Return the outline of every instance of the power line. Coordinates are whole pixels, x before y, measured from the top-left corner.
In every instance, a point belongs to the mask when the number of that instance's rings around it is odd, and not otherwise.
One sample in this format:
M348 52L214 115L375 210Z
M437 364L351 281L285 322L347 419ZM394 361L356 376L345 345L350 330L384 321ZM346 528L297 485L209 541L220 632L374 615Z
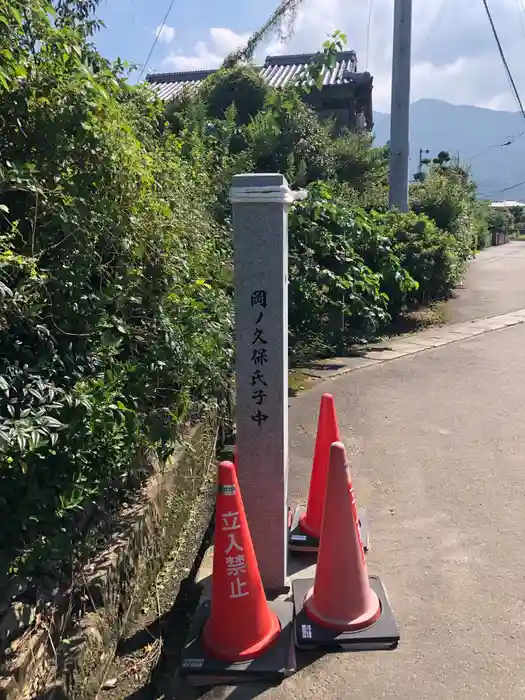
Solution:
M478 195L481 196L490 196L496 194L500 194L514 189L523 185L525 185L525 180L515 184L499 190L495 190L491 192L485 193L482 195Z
M448 4L448 0L443 0L443 1L439 9L434 18L430 24L427 30L423 40L419 42L420 46L425 44L430 36L434 28L441 18Z
M525 0L517 0L518 7L518 11L522 32L525 37Z
M515 82L500 41L487 0L482 0L497 46L509 83L520 112L525 120L525 111ZM525 134L525 132L521 132L515 136L509 138L503 143L492 147L472 157L478 157L498 148L509 146ZM524 185L525 185L525 180L497 190L479 195L481 197L487 197L508 192ZM518 0L521 10L525 11L525 0ZM525 28L522 16L520 12L520 21L523 31Z
M467 159L467 163L469 163L476 158L484 156L500 148L506 147L511 145L525 134L525 131L518 134L507 137L503 143L497 144L490 146L483 150L478 152L471 156Z
M370 39L372 16L373 12L374 0L369 0L369 9L367 29L366 38L366 53L365 70L368 70L369 66L369 55Z
M148 54L145 62L143 65L141 72L139 76L139 81L141 80L147 66L154 50L158 42L159 37L166 24L168 18L174 4L174 0L171 0L165 15L160 26L159 27L152 45Z
M487 0L482 0L497 46L503 64L516 101L523 117L525 120L525 111L522 104L520 96L515 83L502 47L492 16L490 9L489 9Z

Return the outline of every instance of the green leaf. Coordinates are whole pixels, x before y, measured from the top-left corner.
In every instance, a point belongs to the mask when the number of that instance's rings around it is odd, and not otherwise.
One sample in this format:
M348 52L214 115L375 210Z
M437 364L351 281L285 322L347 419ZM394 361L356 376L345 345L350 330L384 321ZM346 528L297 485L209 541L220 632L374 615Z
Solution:
M14 16L16 20L19 25L22 25L22 16L18 9L11 3L10 6L10 10L11 12Z
M59 429L65 427L60 421L52 417L48 416L45 418L45 422L48 427L53 428Z

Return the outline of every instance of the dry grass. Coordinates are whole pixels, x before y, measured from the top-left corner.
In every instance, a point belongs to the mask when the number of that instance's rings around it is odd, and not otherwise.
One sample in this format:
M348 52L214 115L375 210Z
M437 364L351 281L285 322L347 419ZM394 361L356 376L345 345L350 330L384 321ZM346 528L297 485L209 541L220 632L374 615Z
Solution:
M431 306L414 309L406 312L399 317L389 331L388 335L394 336L421 331L431 327L443 325L448 322L446 307L446 303L438 303Z

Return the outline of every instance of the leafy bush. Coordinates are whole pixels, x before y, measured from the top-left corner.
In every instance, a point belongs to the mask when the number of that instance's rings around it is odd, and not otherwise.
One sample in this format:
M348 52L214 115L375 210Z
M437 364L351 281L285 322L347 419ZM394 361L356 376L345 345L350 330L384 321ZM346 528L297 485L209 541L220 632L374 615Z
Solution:
M250 150L256 170L260 172L282 172L293 187L299 187L321 179L326 180L334 175L334 164L331 152L330 126L321 123L312 108L299 101L292 109L271 110L264 114L260 114L248 126L246 132L246 146Z
M391 241L392 249L402 267L417 284L412 286L406 293L400 296L397 288L389 284L384 291L389 295L391 312L399 312L403 307L448 297L460 278L464 270L464 262L461 246L451 234L439 229L433 221L424 215L417 215L413 211L405 214L395 211L372 215L373 221L385 231Z
M475 237L475 244L477 252L491 245L491 232L490 221L491 213L493 210L489 202L482 200L476 200L473 216L473 226Z
M250 65L241 65L233 68L218 70L207 79L200 91L199 97L206 106L208 116L212 119L223 119L229 107L234 104L236 108L237 124L246 124L256 115L264 109L268 97L269 89L267 85L256 69Z
M332 349L345 349L352 342L372 336L387 324L390 319L388 307L390 299L384 289L388 286L395 288L401 296L413 287L414 283L401 267L399 260L394 253L389 239L363 210L345 207L344 203L333 198L333 192L325 185L319 183L310 187L308 199L293 206L290 217L290 298L289 317L291 346L302 351L305 342L321 338L324 345Z
M361 194L372 188L382 185L386 190L388 165L388 153L386 147L380 148L373 147L373 138L367 134L347 133L332 140L331 151L334 159L335 177Z
M90 50L79 31L50 24L45 14L23 31L39 40L39 48L23 53L24 80L16 80L1 94L0 217L0 475L0 550L10 571L52 569L69 552L71 516L102 495L115 478L129 469L142 445L154 446L166 457L184 424L199 417L210 403L216 402L230 373L232 314L229 281L230 240L208 213L215 201L205 159L183 157L183 142L168 132L159 136L162 109L143 88L130 87L116 71L95 56L96 70L91 70Z
M505 232L508 236L513 237L518 233L523 221L523 207L495 208L488 205L486 215L486 220L489 232Z
M439 228L453 235L459 246L460 255L465 261L476 249L476 239L475 220L476 214L475 185L470 179L467 172L460 168L448 167L444 168L437 166L432 169L424 182L416 184L411 187L412 207L416 213L424 214L434 221Z
M292 350L297 355L305 355L305 344L317 352L345 351L350 343L367 339L384 330L389 321L411 306L447 297L459 280L464 268L461 245L450 233L441 230L427 216L410 213L366 211L362 208L349 205L344 199L340 187L319 183L310 186L308 199L293 206L290 217L290 299L289 318Z
M232 370L232 269L229 188L233 174L254 170L283 172L294 186L309 186L309 199L292 207L290 218L290 336L295 357L305 350L328 353L347 349L350 343L373 336L408 305L448 294L484 226L468 176L458 169L438 164L426 181L412 189L416 214L386 212L386 149L375 149L368 137L347 134L337 137L301 99L318 86L323 64L332 65L343 38L338 32L326 43L304 84L282 92L270 90L251 66L218 71L196 95L188 93L166 110L146 88L127 85L121 64L111 65L96 52L88 39L98 24L90 16L98 0L56 0L56 11L44 0L4 0L0 12L2 65L0 69L0 459L0 558L8 571L42 572L63 566L71 552L72 518L93 501L111 496L111 484L131 467L137 453L147 445L167 457L185 424L200 417L220 396Z

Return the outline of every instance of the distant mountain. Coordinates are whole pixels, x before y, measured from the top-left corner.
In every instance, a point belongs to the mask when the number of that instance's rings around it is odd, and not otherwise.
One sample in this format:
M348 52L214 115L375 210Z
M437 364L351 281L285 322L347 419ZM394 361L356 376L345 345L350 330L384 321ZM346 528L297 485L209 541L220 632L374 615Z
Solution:
M447 151L452 155L458 155L462 164L471 166L472 174L478 185L478 195L494 200L508 199L525 201L525 122L520 113L497 111L471 106L456 106L440 100L425 99L411 104L411 127L410 131L411 149L410 174L415 173L419 165L419 148L431 150L428 157L434 157L441 150ZM374 128L377 146L386 143L390 136L390 115L382 113L374 113ZM515 138L514 143L503 147L499 146ZM523 182L521 186L513 186Z

